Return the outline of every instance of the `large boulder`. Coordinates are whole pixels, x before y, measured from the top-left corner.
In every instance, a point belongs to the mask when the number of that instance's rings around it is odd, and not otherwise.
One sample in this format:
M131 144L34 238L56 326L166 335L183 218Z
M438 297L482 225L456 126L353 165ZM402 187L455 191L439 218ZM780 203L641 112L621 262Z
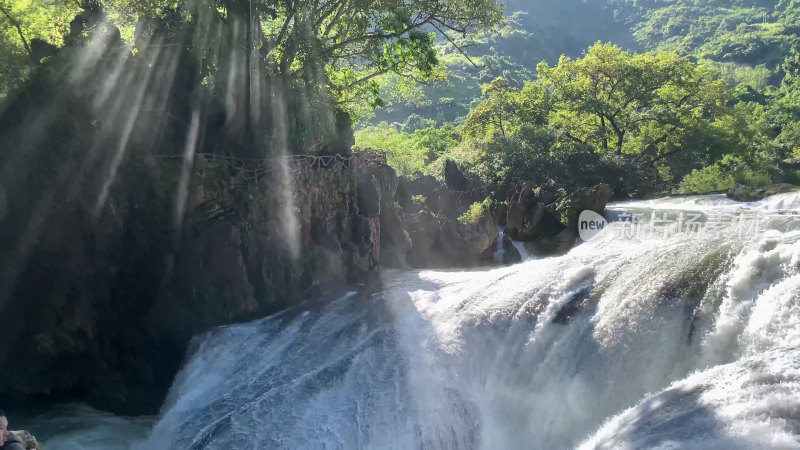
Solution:
M481 207L481 215L463 223L459 217L478 203L482 205L486 196L484 190L477 181L469 179L453 160L446 160L443 172L444 183L429 175L419 174L412 178L401 178L395 195L400 209L393 208L399 219L399 226L392 216L385 218L381 213L381 225L392 224L389 231L382 235L382 241L393 242L404 238L399 230L405 230L409 245L406 249L406 263L418 267L465 267L483 264L491 258L498 245L498 229L496 212L487 205ZM385 255L381 260L387 260Z
M557 198L558 193L548 186L538 187L529 181L522 181L509 191L507 200L508 206L505 231L512 239L524 241L531 239L537 234L541 232L543 227L550 228L553 224L541 222L546 216L546 207Z
M528 181L522 181L509 191L507 198L508 207L504 233L514 240L531 242L526 247L530 249L531 253L542 254L563 253L573 245L577 236L577 223L580 213L585 210L591 210L602 215L613 193L609 185L601 184L586 188L581 188L569 193L564 188L556 188L552 182L539 187Z
M446 160L442 175L445 180L444 184L432 176L419 174L411 178L402 178L399 184L397 200L403 208L416 208L412 203L414 198L422 198L426 207L438 215L451 220L455 220L475 202L479 202L486 198L486 193L479 181L469 179L461 170L456 163L451 160Z
M762 187L754 187L738 184L734 187L729 189L726 194L728 198L738 201L742 201L747 202L760 200L769 196L781 193L792 192L800 190L800 186L784 183L780 183Z
M563 196L551 202L548 209L555 218L566 228L572 230L577 230L577 224L580 213L585 210L590 210L602 215L605 211L605 207L613 194L611 187L606 184L600 184L587 188L581 188L565 196Z
M469 261L476 263L490 258L496 249L500 230L491 214L482 214L478 219L465 223L458 221L448 221L442 229L441 240L445 251L452 256L454 260Z
M408 263L417 267L468 267L481 265L493 260L493 256L498 246L499 230L495 220L491 214L483 214L471 221L465 223L457 220L450 220L433 213L426 208L415 214L403 214L401 218L404 227L409 233L412 245L408 252Z
M444 177L447 188L454 191L465 191L470 190L470 182L455 162L450 159L446 159L444 167Z
M504 234L503 233L501 241L497 244L499 249L496 255L499 262L504 265L511 265L522 261L522 256L519 251L514 245L511 239L508 235Z
M413 197L422 198L429 207L434 208L430 200L438 197L438 192L442 187L441 183L434 177L430 175L424 175L420 174L414 178L402 177L399 182L397 193L397 200L403 208L409 208L413 200Z
M377 230L379 245L382 255L375 259L375 263L391 266L401 266L405 264L405 254L411 246L411 239L401 223L396 207L395 200L399 185L399 180L395 170L387 164L381 154L373 150L367 149L360 153L361 162L358 175L358 194L359 214L376 219L374 226Z

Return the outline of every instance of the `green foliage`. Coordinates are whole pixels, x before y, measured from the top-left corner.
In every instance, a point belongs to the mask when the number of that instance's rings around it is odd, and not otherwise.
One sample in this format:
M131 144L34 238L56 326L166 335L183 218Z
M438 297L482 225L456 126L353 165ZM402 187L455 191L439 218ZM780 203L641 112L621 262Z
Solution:
M413 138L420 146L426 149L426 157L427 161L432 161L447 153L447 151L454 147L459 143L460 137L460 132L452 123L446 123L440 127L434 127L432 126L414 131Z
M471 205L458 219L459 222L466 225L475 225L486 219L491 213L494 202L490 197L480 202L476 202Z
M424 171L427 160L427 150L414 140L411 134L402 132L384 122L377 126L373 126L362 129L355 133L355 141L356 147L365 149L369 148L386 152L388 162L399 174L408 176L420 171Z
M397 79L414 80L410 85L445 79L445 67L440 63L435 35L458 29L466 37L502 21L501 7L494 0L442 1L413 0L390 4L378 0L340 1L317 4L299 0L259 3L242 0L55 0L48 2L29 0L1 0L0 5L0 89L0 95L8 91L13 80L26 77L23 60L30 59L30 64L38 63L35 41L40 40L56 47L60 46L73 18L80 10L98 12L121 32L121 37L134 47L147 46L155 28L177 31L184 25L192 36L191 47L204 62L209 84L219 80L221 86L226 86L226 77L237 75L226 70L231 52L244 50L240 58L253 59L260 73L282 76L298 85L322 85L321 95L331 95L336 103L357 113L363 106L374 107L383 105L380 89L382 77L392 74Z
M19 88L22 81L26 79L35 66L39 64L41 59L51 55L56 46L63 44L63 35L67 32L69 23L72 18L79 9L76 3L65 0L56 0L49 2L30 0L0 0L0 103L11 92Z
M294 13L293 24L319 24L319 31L313 36L308 37L311 42L306 46L292 45L291 32L274 35L279 41L284 38L288 41L285 48L303 52L289 57L293 61L305 61L312 64L324 63L326 75L339 102L356 105L371 97L370 106L382 106L379 76L393 73L396 77L428 82L444 79L444 68L439 61L434 34L456 29L471 33L499 22L502 17L499 6L492 0L471 0L466 2L446 1L433 4L424 0L414 0L390 6L378 1L345 2L336 3L330 8L308 8L309 17L301 17L299 12L287 12L287 17ZM299 1L295 7L305 3Z
M737 174L734 178L736 183L743 184L748 186L757 187L763 187L772 184L772 179L769 174L750 171L745 171Z
M543 63L538 66L539 78L552 92L554 108L550 118L551 123L567 138L577 142L620 154L644 153L653 158L658 158L681 147L682 141L697 130L708 126L711 122L706 118L728 114L724 107L732 97L731 93L709 68L696 65L674 53L658 52L631 54L614 45L598 43L590 47L584 58L573 60L563 57L555 68Z
M298 147L333 134L342 124L332 116L342 109L363 122L375 115L394 120L356 130L355 145L383 150L400 174L436 173L448 157L489 184L492 195L501 199L509 185L524 178L542 182L552 179L579 185L608 181L618 193L640 194L674 189L706 189L746 176L754 183L795 171L800 160L800 20L798 0L631 1L542 0L534 3L512 0L505 20L495 0L389 2L370 0L316 4L295 0L254 4L240 0L140 0L66 1L0 0L0 98L11 92L54 57L45 52L67 44L81 47L101 21L111 36L117 30L138 64L147 64L153 38L188 50L198 65L187 68L185 78L202 77L204 94L224 105L228 127L233 106L243 115L269 110L275 101L268 93L257 104L254 96L230 97L231 85L287 96L288 111L268 111L269 120L241 125L256 146L282 144L276 137L259 132L288 116L289 145ZM259 75L247 77L233 61ZM76 33L69 34L72 18L79 19Z
M498 78L489 83L482 85L483 98L481 102L469 111L462 129L466 139L488 139L497 134L503 137L510 137L517 133L524 126L538 126L545 123L550 107L545 88L539 84L528 82L520 89L516 89L510 86L504 78Z
M449 68L448 81L424 88L412 101L396 98L387 108L377 111L378 120L399 121L413 113L442 122L457 122L473 107L472 100L479 96L479 86L499 77L504 78L511 87L520 88L524 82L534 79L533 67L542 60L554 65L563 53L573 59L580 57L586 47L597 41L612 42L629 51L656 50L674 52L693 61L701 60L718 68L724 80L734 86L743 82L761 91L778 83L782 75L780 65L800 31L800 3L796 0L739 1L657 0L602 0L589 2L582 0L512 0L508 4L506 22L490 31L474 35L468 50L470 60L444 40L440 39L440 61ZM443 98L453 99L451 108L441 108L438 101ZM383 88L384 93L391 93L398 85ZM451 38L468 45L453 32Z
M782 174L781 181L787 183L798 185L800 185L800 170L788 170Z
M790 2L736 2L706 2L702 5L690 0L678 0L671 4L651 4L642 11L642 21L636 25L634 34L639 42L649 49L669 49L685 55L691 55L720 62L754 65L762 64L772 69L778 64L797 31L797 17L791 12Z
M724 172L717 164L700 169L696 169L684 177L680 184L679 191L685 194L705 193L722 191L731 188L736 184L733 176Z
M762 187L772 184L772 177L740 156L729 154L714 163L701 169L694 170L682 179L679 190L683 193L704 193L721 191L732 188L736 183L754 187Z
M555 67L539 64L539 79L516 89L501 77L483 85L483 97L470 111L461 128L463 139L429 165L433 174L448 157L487 183L493 198L502 199L510 186L524 178L541 184L553 179L566 185L585 186L606 181L619 194L637 195L667 191L677 186L685 192L715 191L729 187L738 177L750 183L763 183L766 178L774 179L780 161L790 160L793 143L778 145L768 136L776 130L772 122L776 115L767 104L771 97L746 84L732 89L712 65L695 63L672 52L628 53L614 45L598 43L589 48L582 59L562 58ZM787 124L780 133L784 140L794 142L795 111L787 99L782 113ZM794 92L787 87L777 98L791 97Z
M765 64L761 64L754 66L744 65L733 63L720 63L714 65L728 85L733 86L743 85L748 86L762 92L770 86L775 75Z
M401 131L395 126L384 122L376 126L365 127L355 132L355 143L358 148L370 148L386 152L389 164L397 170L399 174L409 176L419 172L427 173L429 169L429 163L448 151L458 143L459 133L452 124L446 124L441 127L429 127L416 130L412 133Z

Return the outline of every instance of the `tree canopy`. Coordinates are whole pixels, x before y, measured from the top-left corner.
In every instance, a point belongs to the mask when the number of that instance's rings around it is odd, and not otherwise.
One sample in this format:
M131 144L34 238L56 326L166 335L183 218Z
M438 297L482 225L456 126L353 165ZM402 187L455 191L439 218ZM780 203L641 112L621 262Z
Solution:
M367 100L372 106L381 104L377 81L381 75L391 74L422 83L441 78L444 72L434 45L436 34L450 40L450 34L468 35L499 23L502 19L501 7L493 0L417 0L398 2L371 0L332 0L328 1L276 0L261 1L239 0L85 0L81 3L58 0L48 3L29 0L2 0L0 6L0 51L6 63L0 73L6 94L15 80L23 77L21 59L35 57L37 42L60 46L74 16L82 10L102 10L106 19L115 24L134 49L156 44L148 41L155 28L185 30L173 37L188 36L191 42L185 42L204 63L204 71L213 78L218 71L230 71L234 60L250 77L234 76L237 82L252 83L253 72L282 76L287 79L321 85L332 95L335 103L352 105ZM220 81L228 75L219 75Z

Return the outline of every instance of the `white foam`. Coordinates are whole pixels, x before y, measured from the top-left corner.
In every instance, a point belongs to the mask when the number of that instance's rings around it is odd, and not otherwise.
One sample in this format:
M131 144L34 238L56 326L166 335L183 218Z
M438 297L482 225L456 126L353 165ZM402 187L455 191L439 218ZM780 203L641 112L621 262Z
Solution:
M143 448L528 448L567 448L592 434L585 446L632 448L643 446L749 447L758 442L775 447L796 445L798 431L790 424L799 408L800 288L800 232L785 223L769 223L750 239L732 240L720 235L676 236L659 240L595 240L576 246L566 255L525 261L514 266L480 271L412 271L386 275L383 291L372 296L349 296L315 311L264 319L248 324L222 328L206 335L175 381L163 414ZM701 198L720 211L737 211L723 195L650 201L656 208L699 208Z

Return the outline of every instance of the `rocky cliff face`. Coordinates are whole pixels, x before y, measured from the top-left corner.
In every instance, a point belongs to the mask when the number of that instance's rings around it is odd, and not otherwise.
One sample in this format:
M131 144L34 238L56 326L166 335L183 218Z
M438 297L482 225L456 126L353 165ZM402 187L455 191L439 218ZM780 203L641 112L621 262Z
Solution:
M509 208L486 201L481 185L463 174L453 162L445 164L444 184L429 176L402 180L378 153L366 151L350 162L350 155L320 155L332 164L307 164L319 159L296 159L283 183L275 170L258 174L223 159L197 157L185 188L185 203L179 202L184 166L181 158L134 157L122 164L100 210L86 192L95 192L93 180L62 181L43 203L32 203L26 191L38 181L5 183L1 193L16 192L20 195L4 197L2 237L0 324L4 339L0 351L0 395L5 400L28 400L39 397L85 400L97 407L128 414L155 413L181 363L191 337L217 326L260 317L308 299L343 289L349 282L362 280L381 267L465 267L492 264L499 246L507 264L520 259L507 237L499 243L498 216L506 220L506 235L522 240L555 235L571 228L580 209L602 210L611 192L605 185L568 194L522 182L509 194Z
M176 225L175 203L181 160L150 160L133 161L122 168L103 209L95 218L91 202L76 201L65 193L55 193L55 207L49 210L27 247L7 236L25 236L25 223L4 222L3 274L16 270L12 288L5 292L0 317L4 337L0 352L0 394L15 399L43 396L85 399L96 406L126 413L155 412L178 367L191 337L215 326L259 317L341 286L374 270L379 262L380 211L360 213L358 190L396 185L396 176L388 167L358 183L359 176L341 168L314 168L301 164L294 168L291 196L275 192L276 181L269 175L257 180L227 166L200 160L189 185L186 212L180 225ZM294 217L288 234L285 222L287 210ZM26 205L12 201L11 211L22 211ZM285 199L294 198L287 209Z
M467 177L454 162L447 160L444 168L444 184L427 174L414 179L403 179L399 184L397 196L401 209L398 213L399 221L408 233L411 243L405 255L405 261L410 265L416 267L470 267L495 263L493 254L497 249L499 233L496 217L491 213L489 204L480 204L487 197L480 183Z
M450 255L443 264L462 264L486 256L498 234L487 218L465 225L455 220L477 199L471 181L452 164L446 176L449 187L438 186L426 213L432 227L397 202L401 183L383 159L366 156L358 169L343 166L353 140L349 116L325 101L308 104L308 92L278 76L264 92L279 91L287 95L283 103L268 95L249 106L260 113L249 118L241 100L221 95L205 83L201 65L178 30L154 27L154 39L168 43L130 53L113 25L85 28L86 20L72 23L69 43L40 66L27 85L0 112L0 402L45 398L49 400L85 400L95 406L127 414L155 413L179 366L191 337L219 325L255 318L341 288L352 280L362 280L380 265L431 264L425 253L441 248ZM318 164L295 164L285 177L280 170L263 171L254 158L277 159L287 148L310 154ZM86 54L92 59L75 66L74 57ZM123 81L118 87L105 83L113 78ZM103 22L98 10L93 21Z

